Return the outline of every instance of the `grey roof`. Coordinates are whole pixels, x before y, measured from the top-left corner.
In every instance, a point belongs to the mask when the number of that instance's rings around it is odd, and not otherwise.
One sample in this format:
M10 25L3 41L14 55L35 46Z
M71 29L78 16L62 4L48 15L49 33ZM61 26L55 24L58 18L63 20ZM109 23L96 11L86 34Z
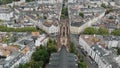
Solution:
M102 13L105 9L101 7L96 7L98 8L94 7L92 8L80 8L80 10L84 12L84 11L91 12L101 12L102 10Z
M17 62L20 58L24 56L24 54L17 51L16 51L11 54L11 58L10 58L7 60L5 60L5 64L4 67L7 68L11 67L11 66Z
M68 53L65 47L63 46L60 52L51 54L50 61L48 67L49 68L78 68L77 63L77 58L78 60L77 56L71 53Z
M5 63L5 61L4 63L5 59L0 59L0 65L4 65Z
M97 53L99 53L97 54L101 57L105 55L106 53L106 51L101 47L103 46L97 45L93 45L91 48Z
M116 54L112 52L113 53L109 53L109 55L106 55L101 58L105 59L103 61L108 63L112 65L112 68L119 68L118 64L116 62L113 58L117 56Z
M89 0L92 1L102 1L100 0Z
M99 45L93 45L92 48L101 58L102 60L105 64L109 64L112 65L112 68L119 68L118 64L117 64L113 58L117 56L114 52L113 54L113 51L108 53L109 52L105 52L107 51L102 47ZM112 50L113 50L113 49L112 48Z
M25 46L22 45L24 45L26 45L30 47L30 49L31 51L34 46L34 41L30 39L24 39L20 41L17 43L21 44L22 46L21 50L24 49Z
M117 47L119 47L120 49L120 41L118 41Z
M32 41L28 40L24 39L25 40L22 40L18 43L21 44L22 44L22 45L30 43Z
M0 13L9 13L13 11L13 10L8 8L0 7Z
M70 26L74 26L79 27L85 23L81 22L75 22L70 24L72 25Z

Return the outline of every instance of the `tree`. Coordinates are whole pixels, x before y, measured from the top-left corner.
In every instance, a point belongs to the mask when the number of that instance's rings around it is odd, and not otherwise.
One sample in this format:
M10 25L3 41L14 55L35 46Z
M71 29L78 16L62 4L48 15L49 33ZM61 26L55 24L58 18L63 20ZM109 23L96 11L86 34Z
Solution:
M61 17L63 18L67 17L63 14L61 14Z
M34 1L36 0L26 0L26 2L29 2Z
M28 31L26 32L38 31L36 28L37 27L30 27L18 28L11 28L4 26L0 26L0 31L5 32L24 32Z
M12 3L13 0L3 0L1 1L3 5L4 4Z
M88 5L88 8L90 8L90 5Z
M73 42L71 42L70 45L70 52L76 54L77 54L77 51Z
M56 47L57 44L56 41L49 39L49 41L47 43L47 50L50 56L51 53L57 52Z
M107 29L105 28L101 28L101 26L98 30L98 34L101 35L108 35L109 34Z
M14 23L18 23L17 22L15 18Z
M85 29L83 33L84 34L97 34L98 31L96 31L98 30L92 27L89 27Z
M19 67L17 68L29 68L29 64L27 63L25 64L19 64Z
M118 55L120 55L120 48L118 48L117 51Z
M44 61L45 63L46 59L50 59L48 57L49 55L46 49L41 49L39 50L34 53L33 53L32 57L34 61Z
M42 17L45 19L47 19L47 17L45 16Z
M110 16L109 19L114 19L113 16Z
M31 61L29 64L30 68L43 68L43 66L44 62L42 61L37 62L35 61Z
M120 36L120 29L119 29L112 31L111 34L113 35Z
M62 8L61 17L64 18L68 18L68 8L64 7Z
M78 64L78 68L87 68L87 64L84 62L79 62Z
M107 7L104 2L103 4L102 2L101 7L106 8Z
M109 9L107 9L105 13L105 15L108 14L114 10L111 8Z
M80 16L83 18L84 18L84 13L80 12L79 15Z

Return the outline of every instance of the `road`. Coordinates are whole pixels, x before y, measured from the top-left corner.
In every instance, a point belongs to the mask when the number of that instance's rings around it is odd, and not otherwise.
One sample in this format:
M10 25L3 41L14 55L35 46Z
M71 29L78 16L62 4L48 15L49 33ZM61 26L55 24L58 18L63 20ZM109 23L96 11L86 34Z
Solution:
M98 66L86 53L81 47L79 44L79 36L77 35L72 35L71 33L70 38L71 36L71 41L73 41L73 43L74 43L76 48L81 55L83 55L85 63L86 62L88 66L88 68L98 68Z

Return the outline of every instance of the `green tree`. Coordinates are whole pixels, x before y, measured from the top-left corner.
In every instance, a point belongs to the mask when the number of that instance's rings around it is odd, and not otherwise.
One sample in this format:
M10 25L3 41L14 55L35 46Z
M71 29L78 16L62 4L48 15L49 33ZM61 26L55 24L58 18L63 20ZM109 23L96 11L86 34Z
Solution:
M29 67L32 68L43 68L44 61L43 63L43 61L35 62L37 61L32 61L29 63Z
M46 49L41 49L39 50L34 53L33 53L32 57L34 61L44 61L45 63L46 59L49 59L48 55L49 57L49 55Z
M42 17L45 19L47 19L47 17L45 16Z
M63 14L61 14L61 17L63 18L67 17Z
M77 54L77 51L73 42L71 42L70 45L70 52L76 54Z
M17 68L29 68L29 64L27 63L25 64L19 64L19 67Z
M117 52L119 56L120 54L120 48L117 48Z
M107 7L104 2L103 4L102 2L101 7L106 8L107 8Z
M0 26L0 31L5 32L27 32L38 31L36 27L30 27L18 28L11 28L4 26Z
M78 68L87 68L87 64L84 62L79 62L78 64Z
M110 16L109 19L114 19L113 16Z
M98 31L96 31L98 30L92 27L89 27L85 29L83 33L84 34L97 34Z
M13 0L4 0L0 1L3 3L0 4L5 4L12 3Z
M56 45L57 45L56 41L49 39L49 41L47 43L47 50L50 56L51 53L57 52Z
M68 18L68 8L67 7L63 7L62 10L61 14L61 18Z
M119 29L112 31L111 34L116 36L120 36L120 29Z
M107 9L105 13L105 15L108 14L114 10L111 8L109 9Z
M101 26L98 30L98 34L101 35L108 35L109 34L107 29L105 28L101 28Z
M83 18L84 18L84 13L82 12L80 12L79 15L80 16Z
M34 1L36 0L26 0L26 2L29 2Z

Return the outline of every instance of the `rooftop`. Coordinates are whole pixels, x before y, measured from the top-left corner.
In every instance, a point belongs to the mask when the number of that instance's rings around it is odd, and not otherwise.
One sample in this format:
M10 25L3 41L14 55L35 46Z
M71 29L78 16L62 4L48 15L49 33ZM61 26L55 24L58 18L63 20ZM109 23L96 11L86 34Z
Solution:
M65 47L66 46L63 46L60 52L51 54L50 61L48 67L49 68L78 68L77 60L77 56L71 53L68 53Z
M101 57L105 55L107 53L105 49L100 45L93 45L91 48Z
M51 25L58 26L58 21L56 20L47 20L42 24L48 27L53 26Z
M74 26L79 27L85 23L81 22L75 22L70 24L72 25L70 26Z
M8 56L15 51L18 51L20 49L16 46L12 45L2 44L4 45L0 45L0 55L2 56L6 56L7 57Z
M87 41L87 45L88 43L90 47L91 47L96 44L99 44L103 46L101 47L105 47L105 42L103 38L103 36L99 35L82 35L80 36L86 43Z
M8 13L12 12L12 9L5 7L0 7L0 13Z

